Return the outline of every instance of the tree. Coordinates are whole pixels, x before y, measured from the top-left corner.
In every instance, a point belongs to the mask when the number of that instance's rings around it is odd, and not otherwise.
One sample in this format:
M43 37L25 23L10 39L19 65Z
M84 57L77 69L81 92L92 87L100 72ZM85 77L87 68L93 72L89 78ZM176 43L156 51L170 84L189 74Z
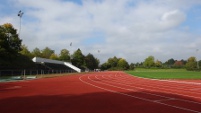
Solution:
M164 63L169 67L172 67L174 65L175 61L172 57L171 59L170 59Z
M149 68L153 66L154 66L154 57L153 56L149 56L149 57L145 59L144 64L143 62L144 67L148 67Z
M162 67L162 62L158 60L156 60L155 65L157 67Z
M182 59L181 61L184 65L188 62L187 61Z
M119 60L115 55L113 58L109 58L108 61L107 61L111 68L112 67L117 67L117 65Z
M100 60L97 58L95 58L97 66L97 68L99 68Z
M13 24L7 23L5 24L0 26L0 52L1 56L4 55L16 55L21 49L21 44L22 40L20 39L19 38L17 32L17 30L11 25Z
M42 50L42 57L45 58L49 59L50 57L54 52L54 50L49 49L51 48L46 47L46 48Z
M128 70L129 69L129 65L127 61L125 59L121 58L120 58L118 62L117 67L118 67L123 70Z
M201 59L199 62L198 60L199 69L201 69Z
M33 56L29 50L28 49L26 45L23 45L21 46L22 50L20 51L20 55L21 54L30 58L30 59L34 57Z
M36 48L31 52L33 56L38 57L42 57L42 54L40 49L38 48Z
M129 69L129 65L127 61L126 60L122 58L118 58L115 56L112 58L110 58L106 61L108 62L106 62L101 65L101 69L104 70L125 70Z
M63 49L60 51L59 60L64 61L70 61L70 54L68 50L67 49Z
M132 62L129 66L130 71L131 70L134 70L135 68L135 64L133 63Z
M21 47L22 40L18 37L17 30L11 25L13 24L8 23L7 24L1 25L0 28L0 69L26 69L31 68L33 69L35 65L34 64L27 56L29 56L29 52L26 46L22 46ZM21 48L23 47L23 49Z
M197 62L196 64L196 58L192 56L193 57L189 57L186 64L186 69L189 70L196 70L197 68L197 64L196 66Z
M100 70L106 70L110 68L111 68L111 67L108 62L106 62L102 64L100 68L102 69Z
M143 62L137 62L136 65L136 67L143 67Z
M89 53L85 58L85 62L88 69L93 70L97 68L98 68L99 62L93 55Z
M50 59L55 60L59 60L59 56L58 58L57 54L53 53L50 57Z
M72 58L73 56L72 60L72 64L80 68L84 69L85 67L84 62L85 56L83 55L81 50L79 49L73 53Z

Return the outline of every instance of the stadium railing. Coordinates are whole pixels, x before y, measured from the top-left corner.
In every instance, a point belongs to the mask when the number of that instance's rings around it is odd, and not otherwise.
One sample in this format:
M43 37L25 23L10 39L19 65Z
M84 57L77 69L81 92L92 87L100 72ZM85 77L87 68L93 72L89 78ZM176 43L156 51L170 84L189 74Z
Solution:
M76 71L70 70L0 70L0 77L1 81L3 79L10 79L8 78L13 79L23 79L27 77L41 75L52 74L56 74L69 73L73 73Z

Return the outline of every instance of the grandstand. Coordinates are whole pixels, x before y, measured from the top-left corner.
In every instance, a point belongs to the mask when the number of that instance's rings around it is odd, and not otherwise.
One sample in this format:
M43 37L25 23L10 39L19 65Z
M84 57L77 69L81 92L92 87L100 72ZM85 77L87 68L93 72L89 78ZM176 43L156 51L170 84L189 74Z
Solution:
M81 71L81 69L80 69L68 62L66 62L55 60L48 59L37 57L35 57L31 60L36 63L38 69L52 71L59 71L57 70L62 71L68 71L66 70L71 71L75 71L80 73Z
M59 61L55 60L48 59L36 57L35 56L32 60L34 63L35 61L35 67L34 65L33 69L25 69L5 70L0 70L0 82L10 81L15 80L29 79L33 79L36 78L36 75L53 74L69 73L76 72L81 72L81 69L80 69L68 62Z

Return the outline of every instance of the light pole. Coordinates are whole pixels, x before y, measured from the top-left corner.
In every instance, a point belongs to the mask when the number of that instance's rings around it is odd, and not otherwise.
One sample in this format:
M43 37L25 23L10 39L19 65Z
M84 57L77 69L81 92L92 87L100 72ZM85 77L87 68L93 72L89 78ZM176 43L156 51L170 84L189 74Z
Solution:
M20 18L20 27L19 32L19 36L20 38L21 26L21 19L24 13L20 10L18 13L18 15Z
M98 63L99 72L100 71L100 67L99 69L100 65ZM98 56L100 52L100 51L99 49L98 52ZM100 59L99 62L100 64Z
M72 64L71 59L71 55L69 50L70 60L71 65ZM72 41L70 44L70 48L72 45Z
M197 57L197 67L199 70L199 61ZM197 54L198 56L198 53L199 49L196 49Z
M23 14L24 14L21 10L18 12L18 16L20 17L20 25L19 32L19 36L20 38L21 26L21 20ZM25 73L26 73L24 69L24 74L22 78L25 79L26 79Z

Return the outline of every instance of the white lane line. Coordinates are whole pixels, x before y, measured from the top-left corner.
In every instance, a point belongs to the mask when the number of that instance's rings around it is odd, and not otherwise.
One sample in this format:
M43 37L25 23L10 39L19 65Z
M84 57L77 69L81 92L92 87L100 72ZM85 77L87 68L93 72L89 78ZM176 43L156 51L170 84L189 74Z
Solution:
M105 81L104 83L102 82L101 84L103 84L107 85L121 89L130 91L140 91L141 90L142 91L142 89L145 90L147 89L143 88L132 89L128 89L126 88L115 86L116 85L107 84L108 83L112 83L113 82L110 82ZM139 93L142 93L155 96L160 97L167 98L168 99L172 99L172 97L163 96L159 95L146 92L141 92ZM119 83L114 83L114 81L113 84L120 84L126 86L131 87L133 86L127 85L126 85ZM100 80L96 75L95 77ZM108 82L106 83L105 82ZM139 90L139 89L140 89L140 90Z
M136 88L139 90L139 89L142 90L157 91L159 90L152 90L140 87L136 87L135 85L135 87L130 85L129 83L129 85L125 85L125 83L123 84L118 82L118 83L116 82L118 81L120 81L118 80L122 78L117 78L119 79L115 79L117 80L115 81L112 80L111 82L105 81L105 82L109 83L118 84L126 86ZM200 102L190 101L191 100L177 99L180 101L186 102L190 103L201 104ZM176 95L175 94L183 96L187 96L179 93L173 93L166 90L165 92L163 91L165 93L172 94ZM114 78L110 77L114 75L106 75L110 78L106 78L106 77L102 75L102 78L109 80L114 79ZM158 96L162 97L167 98L167 96L157 95L154 94L155 96ZM133 89L132 89L127 89L125 90L134 91ZM149 93L145 93L145 94L154 95L150 93ZM131 80L130 77L129 80ZM188 97L190 96L188 95L187 95ZM115 75L117 75L116 73ZM154 88L156 88L155 86Z
M169 90L173 87L168 86L160 85L160 87L155 87L159 85L152 86L148 86L143 84L137 83L135 84L147 87L160 89L164 90L168 91L166 90L171 91L175 91L173 90ZM125 79L123 80L120 78L118 78L122 80L120 81L124 81L128 84L129 81L131 84L135 83L130 80L133 78L129 78L123 77ZM189 89L187 88L182 88L174 87L175 90L182 90L184 93L184 91L189 92ZM200 92L194 92L196 91L192 92L192 91L189 93L200 94L201 94ZM162 82L161 80L160 82ZM181 87L183 87L182 85ZM148 78L148 80L149 80L149 79ZM146 82L147 82L147 81L146 80ZM168 89L167 90L167 88L168 88Z
M161 83L170 82L177 83L175 84L180 83L186 84L186 82L179 81L181 82L178 81L166 80L150 79L141 77L131 76L126 76L128 77L122 76L121 79L124 78L124 79L131 78L141 79L137 81L139 81L144 79L150 81L159 81ZM195 86L195 84L190 83L190 85L191 85ZM200 87L200 85L196 85L198 87ZM182 85L183 87L186 85ZM128 73L128 75L129 75L129 74ZM173 84L172 83L172 85L173 85ZM191 87L192 87L193 86L191 86Z
M152 87L153 88L162 89L163 90L162 92L169 94L178 95L184 96L185 97L196 98L201 99L200 97L191 96L182 94L180 93L176 93L172 90L163 89L162 88ZM118 84L126 86L135 88L143 90L151 91L154 92L159 90L157 90L149 89L136 86L133 86L129 84L123 83L124 84L115 82L115 84ZM191 100L178 99L178 100L186 102L194 103L199 104L201 104L200 102L190 101ZM142 85L145 87L150 87L148 86ZM165 90L167 91L163 91Z
M23 86L15 86L6 88L4 89L18 89L22 87Z
M104 88L90 83L83 80L82 81L82 77L83 77L85 76L81 76L80 75L79 80L84 83L92 86L106 91L118 94L130 97L142 100L154 103L156 103L167 106L175 108L186 111L188 111L196 113L201 113L200 111L193 110L181 107L171 105L163 103L157 101L153 101L148 99L137 97L129 94L123 93L116 91ZM97 84L97 81L94 81L89 78L89 77L88 75L88 80L93 81L91 82L96 82Z
M112 82L104 81L108 83L118 84L129 87L139 89L137 90L142 90L143 91L143 90L146 91L150 91L155 92L159 90L153 90L145 88L135 86L129 85L125 83L122 83L124 84L117 82L119 83L115 82ZM174 98L166 96L155 94L154 93L153 95L157 96L167 98L177 99L177 100L190 103L201 104L200 102L198 102L187 100L176 98ZM172 93L167 91L163 91L164 93L171 94L176 95L174 94L183 96L186 96L182 94ZM145 94L149 94L152 95L152 94L153 93L147 93ZM144 93L146 92L144 92L142 92Z
M201 83L193 82L180 81L167 80L162 80L160 81L173 82L183 84L188 84L197 85L201 85Z
M194 88L189 90L199 90L200 92L201 88Z
M167 101L176 100L178 99L172 98L170 99L166 99L154 100L156 102L162 102Z

